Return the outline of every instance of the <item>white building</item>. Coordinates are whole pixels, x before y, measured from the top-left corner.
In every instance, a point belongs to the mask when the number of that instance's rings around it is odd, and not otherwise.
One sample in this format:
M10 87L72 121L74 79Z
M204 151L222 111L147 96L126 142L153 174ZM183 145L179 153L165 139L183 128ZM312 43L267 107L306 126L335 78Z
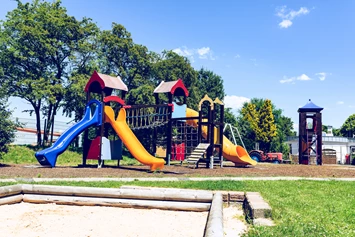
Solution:
M340 137L334 136L330 136L329 133L323 133L322 140L323 145L322 146L322 150L327 149L331 149L335 151L336 153L337 159L337 163L341 164L345 164L346 160L345 156L348 154L355 153L355 138ZM299 137L297 136L295 137L288 137L286 143L290 145L290 150L292 155L298 155L299 143Z

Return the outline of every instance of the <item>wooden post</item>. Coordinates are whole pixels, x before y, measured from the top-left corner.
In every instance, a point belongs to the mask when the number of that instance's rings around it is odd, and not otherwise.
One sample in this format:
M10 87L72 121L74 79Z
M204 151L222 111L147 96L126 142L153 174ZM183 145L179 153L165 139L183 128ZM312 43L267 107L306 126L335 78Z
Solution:
M169 115L168 116L168 122L167 135L167 139L166 156L166 163L169 167L170 165L171 156L172 146L172 112L173 112L172 109L174 109L170 106L169 105L168 111ZM170 93L169 95L169 104L172 104L173 100L173 97Z
M316 132L317 140L316 142L317 162L318 165L322 165L322 118L321 113L316 113L316 122L317 120L316 127Z
M86 166L87 157L89 149L89 140L88 136L89 132L87 128L84 132L83 141L83 150L82 165L85 166ZM86 103L88 103L89 102L91 98L90 95L90 91L88 91L86 95Z
M213 156L214 148L214 132L215 128L214 123L214 114L215 112L213 108L209 110L210 113L208 127L209 125L210 133L210 144L209 148L210 158L210 169L213 169L214 163L214 154Z
M220 147L219 151L220 167L223 167L223 137L224 121L224 104L220 105L220 115L219 134L219 143Z

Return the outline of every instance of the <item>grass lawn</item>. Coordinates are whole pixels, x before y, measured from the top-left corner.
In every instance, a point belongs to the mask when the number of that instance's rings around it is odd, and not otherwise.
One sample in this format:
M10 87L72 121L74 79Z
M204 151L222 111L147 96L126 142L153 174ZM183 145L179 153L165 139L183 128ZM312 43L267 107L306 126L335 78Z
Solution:
M35 152L37 151L34 147L26 146L10 146L9 153L5 154L0 163L7 164L23 164L40 165L35 157ZM76 166L82 163L82 154L74 151L67 150L61 154L57 160L56 166ZM136 159L125 156L123 156L123 160L119 161L121 165L141 165ZM117 161L105 161L105 165L117 165ZM87 160L87 165L93 164L97 165L97 160Z
M212 190L220 190L253 191L260 192L264 199L267 200L273 209L273 218L276 224L274 227L252 227L245 236L349 236L355 236L355 182L327 181L202 181L198 182L188 181L183 182L131 182L129 183L119 182L48 182L42 184L100 187L119 187L122 185L134 185L164 187L189 188ZM0 183L1 186L6 184Z

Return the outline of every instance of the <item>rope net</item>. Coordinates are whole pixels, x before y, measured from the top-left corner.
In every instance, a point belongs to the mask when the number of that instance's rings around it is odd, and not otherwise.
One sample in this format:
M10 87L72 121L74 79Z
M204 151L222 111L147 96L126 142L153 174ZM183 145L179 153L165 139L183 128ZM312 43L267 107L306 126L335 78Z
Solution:
M171 160L175 160L182 161L186 158L186 156L190 155L197 146L198 144L198 133L197 128L195 128L187 124L186 122L182 121L174 121L172 125L173 130L172 139L172 151Z
M161 106L143 107L136 107L126 108L126 114L127 112L126 121L129 127L133 130L144 129L148 129L162 126L168 123L169 115L169 106L165 105Z

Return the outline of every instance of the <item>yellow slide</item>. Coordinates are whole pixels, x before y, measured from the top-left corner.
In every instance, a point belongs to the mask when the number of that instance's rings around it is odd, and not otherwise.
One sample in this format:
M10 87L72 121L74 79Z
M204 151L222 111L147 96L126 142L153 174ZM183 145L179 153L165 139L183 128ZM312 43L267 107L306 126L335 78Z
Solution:
M119 114L117 120L113 117L115 117L113 109L109 106L105 106L104 110L105 116L105 122L109 122L122 141L133 156L140 162L145 165L149 165L152 172L158 169L163 169L165 162L163 159L156 158L149 154L137 138L129 127L126 122L126 110L123 108L120 109Z
M243 166L248 165L255 165L258 163L257 162L251 159L248 153L243 147L238 145L234 145L227 137L223 136L223 157L233 162L237 165ZM186 111L186 117L197 117L199 116L197 111L187 108ZM192 120L187 120L187 123L192 126L197 127L198 125L198 121L199 120L196 119ZM207 128L206 126L202 126L202 134L205 138L207 135ZM215 137L215 142L217 139L217 130L215 127L215 133L214 131Z

